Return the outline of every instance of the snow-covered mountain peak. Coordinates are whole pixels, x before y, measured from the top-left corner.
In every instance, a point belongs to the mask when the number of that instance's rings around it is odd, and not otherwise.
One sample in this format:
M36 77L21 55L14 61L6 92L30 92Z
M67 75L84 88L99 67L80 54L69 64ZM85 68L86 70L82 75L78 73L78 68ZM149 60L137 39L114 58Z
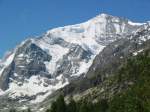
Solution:
M112 20L118 19L116 20L121 19L127 20L129 19L122 18L115 16L109 15L111 14L102 13L98 15L97 16L89 20L90 21L98 21L107 20L114 19Z
M116 40L117 36L114 35L120 35L129 34L137 29L144 24L142 23L135 23L130 21L130 20L113 16L106 14L101 14L87 21L80 24L64 26L64 27L55 28L51 30L47 31L47 32L43 38L45 40L53 41L54 40L57 38L61 39L67 42L81 45L82 47L87 44L90 44L94 43L94 45L97 43L103 43L103 45L106 45L115 40ZM95 42L96 40L96 43Z
M27 100L33 100L33 98L36 102L39 98L44 98L51 93L56 90L64 86L76 78L80 76L84 76L84 75L88 70L92 63L96 55L100 53L104 48L104 47L113 42L119 38L123 38L135 31L141 27L141 25L132 22L126 19L124 19L105 14L101 14L83 23L74 25L70 25L62 27L52 29L48 31L43 35L41 37L37 38L28 39L23 42L11 53L13 55L6 57L6 61L0 69L0 88L3 90L8 92L8 96L12 98L23 98ZM29 92L26 92L26 90L33 90ZM36 89L32 89L32 87L38 88Z
M104 17L111 16L111 15L105 13L102 13L98 15Z
M65 26L63 27L55 28L51 30L48 31L47 34L56 34L56 31L58 35L59 34L66 32L64 33L68 32L66 33L72 33L72 34L74 33L78 35L81 34L85 35L86 33L90 34L89 33L95 30L95 28L101 29L100 30L99 32L102 34L106 33L108 29L107 30L107 26L111 25L112 26L116 26L113 28L117 30L119 26L123 28L122 29L126 26L124 25L133 26L131 27L140 26L144 24L142 23L135 23L127 19L117 17L102 13L103 14L98 15L95 17L87 21L80 24L72 25ZM117 33L122 33L123 31L121 32L121 31L119 32L115 32ZM91 30L89 29L92 28ZM113 31L112 33L114 33Z

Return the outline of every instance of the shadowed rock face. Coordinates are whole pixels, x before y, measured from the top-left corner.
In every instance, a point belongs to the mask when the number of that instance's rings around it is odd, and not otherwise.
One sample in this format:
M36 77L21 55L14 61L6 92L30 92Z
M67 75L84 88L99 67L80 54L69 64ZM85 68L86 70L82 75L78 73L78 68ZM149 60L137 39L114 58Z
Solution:
M2 90L6 90L8 87L9 82L10 82L9 78L12 76L15 64L14 66L14 62L13 61L11 65L10 65L5 69L4 70L1 76L0 81L0 86Z
M32 43L28 43L30 44L25 47L24 46L20 48L19 48L14 59L16 67L15 70L17 74L21 74L23 76L28 78L32 76L30 75L35 75L41 72L46 72L46 68L44 63L45 61L49 61L51 60L51 56L44 51L39 47L36 45Z
M67 96L72 96L77 95L87 90L87 89L95 87L99 85L100 86L106 79L110 78L110 76L114 75L119 69L122 63L126 62L128 58L129 58L147 50L150 50L150 27L149 25L147 26L146 24L146 28L142 28L138 31L135 33L131 35L129 35L125 38L124 39L120 39L110 44L103 49L103 51L98 54L95 58L93 62L93 63L84 77L77 78L77 79L73 81L68 85L56 93L49 97L55 97L53 96L59 95L59 93L63 94ZM103 87L106 88L108 87ZM114 92L115 93L117 90ZM112 89L111 87L110 89Z
M72 74L76 74L75 73L79 72L80 63L83 59L84 60L88 62L91 58L92 54L93 55L91 51L87 51L82 48L81 46L77 45L73 45L69 52L65 55L64 54L63 59L58 61L59 68L58 66L56 74L58 74L56 75L62 74L70 79L72 77L68 77ZM70 61L70 59L75 59L72 61Z
M54 40L53 44L59 44L64 47L69 47L69 49L68 53L63 56L62 59L58 60L57 65L59 65L54 74L50 74L47 70L45 63L46 62L51 62L52 56L35 44L30 40L26 41L23 45L18 47L15 52L15 55L11 64L7 67L5 69L3 72L1 77L0 78L0 88L3 90L7 90L9 86L10 83L14 81L17 82L19 86L22 86L24 82L33 76L38 76L45 77L51 80L52 79L55 81L48 81L45 80L47 84L52 85L50 84L54 85L59 82L57 81L59 80L55 80L56 77L62 74L63 74L63 76L69 80L71 80L71 74L79 72L78 70L80 66L80 64L79 63L84 60L88 62L91 58L92 54L93 55L91 51L85 50L80 46L75 44L70 44L61 39L59 40L58 38L58 41ZM70 60L70 59L74 59L75 60Z
M144 25L146 26L140 28L138 31L131 35L128 35L126 38L118 40L110 44L105 48L104 49L99 55L97 55L94 61L87 74L87 77L89 77L93 74L94 74L99 71L101 74L106 75L106 76L114 73L122 61L126 60L129 57L135 55L139 52L142 52L142 50L145 50L150 48L149 39L150 41L150 25L148 24Z
M16 53L12 63L4 70L1 77L0 78L0 87L4 90L6 90L8 88L9 84L12 80L14 80L18 82L20 82L20 84L24 82L27 77L27 79L29 78L33 75L36 75L40 73L44 72L48 74L45 66L44 61L49 61L51 60L51 56L47 54L47 53L37 46L34 44L30 42L32 41L27 41L23 46L18 48L16 51Z

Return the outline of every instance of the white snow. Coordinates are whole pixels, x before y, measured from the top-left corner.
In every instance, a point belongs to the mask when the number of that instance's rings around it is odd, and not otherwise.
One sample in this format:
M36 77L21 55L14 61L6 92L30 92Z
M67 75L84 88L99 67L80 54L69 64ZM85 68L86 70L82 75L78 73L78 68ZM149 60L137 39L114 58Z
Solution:
M3 70L11 64L14 58L15 54L16 53L12 53L12 55L11 53L5 61L4 60L3 67L0 71L0 76L2 74Z
M16 73L14 73L14 76L17 77L19 75Z
M121 32L121 28L119 24L114 24L114 25L116 29L116 34L119 34Z
M84 73L87 73L89 68L92 64L94 59L97 54L103 50L105 46L100 46L102 47L98 47L101 48L98 50L100 51L96 53L96 55L93 55L90 60L89 62L83 61L80 62L79 72L71 75L72 76L79 76Z
M128 24L135 26L140 26L144 24L145 23L135 23L131 21L128 21Z
M134 51L133 56L139 55L137 54L143 52L144 49L141 49L141 50L135 52Z
M49 53L52 57L53 58L49 61L51 62L45 62L46 67L49 73L53 74L55 71L57 66L55 65L57 65L57 61L62 58L64 54L68 53L69 49L68 48L64 48L59 45L51 45L45 41L49 41L49 40L44 41L42 40L39 41L38 41L34 44L36 44L44 50L48 52L48 55Z
M1 88L0 91L0 96L4 94L5 93Z
M139 38L141 39L140 40L144 41L148 40L143 36Z
M68 80L67 79L63 80L62 81L59 77L60 80L57 81L59 82L55 85L50 85L45 87L44 85L46 82L45 83L46 78L38 76L32 76L31 78L27 80L28 81L22 84L24 85L20 86L19 87L18 82L14 82L16 81L10 83L9 85L9 89L5 92L9 93L9 97L13 99L17 98L18 97L29 96L37 95L37 96L36 99L31 101L31 103L35 103L43 101L45 98L53 92L60 88L61 88L68 84ZM43 95L38 95L36 94L40 93L43 92L47 93ZM63 82L64 81L66 82Z
M20 54L19 53L18 58L22 58L24 55L25 54Z
M84 61L80 63L80 65L79 72L71 75L72 76L78 76L82 74L82 73L86 73L91 65L96 55L101 51L102 51L105 46L103 46L97 43L95 37L99 35L100 35L105 32L106 22L106 20L105 15L100 15L93 19L84 23L80 24L67 26L54 29L51 30L47 32L44 38L44 40L48 40L48 35L52 35L50 36L54 38L56 37L57 39L57 37L61 38L67 42L79 45L85 50L88 51L90 50L93 54L90 61L88 62L84 62ZM49 73L53 73L55 69L56 71L56 66L53 64L57 62L55 60L54 63L46 63L48 69L49 68L50 68L49 71L53 71ZM61 59L63 55L67 53L68 51L69 50L64 50L66 51L65 53L62 49L63 52L57 48L59 53L60 51L62 55L61 56L58 52L59 59ZM57 50L53 51L57 53ZM49 52L50 54L52 53L50 52ZM40 43L39 45L41 45Z
M31 103L37 103L41 102L48 96L53 92L69 84L68 80L66 79L65 78L65 83L61 81L63 80L61 80L55 85L50 85L47 87L47 91L48 91L46 94L42 95L38 95L35 100L32 100Z
M145 42L146 41L150 39L150 36L142 36L141 35L140 40Z
M23 84L22 86L18 86L17 82L14 82L10 83L8 91L11 93L11 91L13 95L10 96L13 98L15 98L17 95L17 97L21 96L25 96L26 95L31 96L36 94L42 91L43 92L45 92L46 91L42 84L43 84L43 80L41 77L40 80L38 76L32 76L28 81L27 79L28 82ZM15 89L15 93L14 91Z
M4 64L6 66L7 66L11 64L14 58L14 54L15 55L13 52L10 56L9 55L7 59Z
M106 27L106 20L105 16L101 15L94 18L84 23L73 25L62 27L56 28L51 30L47 32L47 35L51 34L54 37L60 37L64 39L66 41L70 43L73 43L81 45L85 43L90 45L91 41L94 41L96 35L99 35L105 33Z
M25 105L21 106L23 107L19 107L20 110L24 110L24 111L28 109L29 108Z
M135 57L138 53L139 52L134 52L133 54Z

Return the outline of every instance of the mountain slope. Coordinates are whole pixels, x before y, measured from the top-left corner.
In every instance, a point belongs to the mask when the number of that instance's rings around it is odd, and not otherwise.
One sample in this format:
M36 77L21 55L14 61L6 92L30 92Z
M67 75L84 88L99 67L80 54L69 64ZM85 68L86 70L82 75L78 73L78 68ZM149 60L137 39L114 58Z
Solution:
M57 28L46 32L45 34L37 38L28 39L19 45L0 62L0 81L1 95L0 99L5 100L8 106L5 108L9 108L9 105L13 106L6 101L10 100L14 102L18 102L22 105L29 102L32 104L42 102L45 98L53 93L57 90L67 85L71 82L80 78L84 78L87 72L91 74L88 70L92 64L96 56L107 46L116 40L116 44L119 39L127 40L134 32L136 34L137 30L145 29L146 23L141 24L139 23L134 23L126 19L112 16L106 14L102 14L84 23ZM141 39L146 39L145 37ZM3 109L3 105L1 108Z
M74 98L69 98L66 103L64 99L65 98L61 95L53 102L52 103L51 108L46 111L47 112L109 112L149 112L150 110L150 97L149 99L150 93L150 85L149 87L150 81L150 76L149 78L150 73L149 69L150 65L150 49L146 49L148 50L141 52L135 56L130 56L126 62L122 62L121 65L120 69L112 76L106 79L102 82L103 84L102 88L103 87L104 89L107 84L107 91L103 89L100 90L100 87L98 85L93 88L92 88L86 92L88 94L83 95L77 102L77 97L73 99ZM111 97L108 97L108 93L109 94L115 91ZM111 90L110 92L110 85L112 90L113 87L113 91ZM98 90L99 90L99 95L97 94Z
M141 54L144 52L148 52L149 54L150 48L150 25L145 23L144 27L141 28L136 32L126 37L127 38L120 39L110 44L103 49L103 51L98 54L94 60L92 65L84 78L79 78L71 83L60 90L56 91L55 93L50 95L49 98L44 101L38 108L46 107L50 104L51 100L62 94L64 95L66 99L73 96L76 101L83 99L85 99L91 101L97 101L97 99L102 99L104 98L109 99L116 95L118 93L123 91L124 90L128 89L129 86L133 84L133 83L129 78L129 81L125 75L123 80L124 82L121 83L117 82L117 80L118 76L116 76L124 64L127 63L128 59L133 59L136 55ZM135 72L137 71L136 69Z

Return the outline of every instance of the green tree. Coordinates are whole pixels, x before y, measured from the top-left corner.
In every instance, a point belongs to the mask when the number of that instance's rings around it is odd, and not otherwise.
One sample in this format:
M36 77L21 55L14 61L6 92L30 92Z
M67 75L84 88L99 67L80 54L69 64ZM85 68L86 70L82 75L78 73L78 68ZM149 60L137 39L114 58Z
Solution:
M57 103L55 102L53 102L51 106L50 111L48 110L46 111L51 112L57 112Z
M149 71L150 65L150 58L148 55L148 54L145 55L141 54L143 55L138 55L138 56L129 60L128 60L127 64L123 66L123 68L124 70L119 72L119 75L120 73L122 77L120 77L119 78L120 81L120 78L123 78L124 82L131 82L133 83L131 87L130 85L127 90L123 91L120 93L115 95L111 101L110 104L110 112L150 112L150 75L150 69Z
M56 102L57 104L57 111L55 112L66 112L66 105L64 100L64 96L62 95L60 95L57 100Z
M67 112L77 112L77 107L76 103L72 97L70 101L70 102L67 106Z
M31 112L31 109L29 108L28 107L27 112Z
M94 111L93 104L91 102L87 101L84 99L84 101L82 101L79 107L79 112L93 112Z
M12 110L11 108L9 112L16 112L16 109L12 108Z
M87 103L82 103L79 109L79 112L88 112L88 108L86 104Z
M107 111L109 107L108 103L106 99L101 99L97 104L98 111L102 112L106 112Z
M52 110L48 109L44 112L52 112L50 111Z

